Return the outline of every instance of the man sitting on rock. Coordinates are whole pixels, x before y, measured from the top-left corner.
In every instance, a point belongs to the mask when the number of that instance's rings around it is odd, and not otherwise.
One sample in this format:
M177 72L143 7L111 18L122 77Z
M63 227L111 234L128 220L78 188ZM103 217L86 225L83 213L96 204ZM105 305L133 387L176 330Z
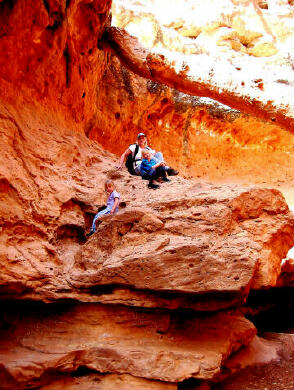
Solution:
M120 157L120 161L118 169L121 169L126 159L127 159L126 164L128 170L131 174L141 176L141 171L140 167L142 162L142 149L148 149L156 163L162 162L164 161L162 152L157 152L148 146L147 139L146 135L143 133L139 133L137 137L137 141L135 144L131 144ZM171 176L178 175L178 171L165 165L165 169L170 177Z

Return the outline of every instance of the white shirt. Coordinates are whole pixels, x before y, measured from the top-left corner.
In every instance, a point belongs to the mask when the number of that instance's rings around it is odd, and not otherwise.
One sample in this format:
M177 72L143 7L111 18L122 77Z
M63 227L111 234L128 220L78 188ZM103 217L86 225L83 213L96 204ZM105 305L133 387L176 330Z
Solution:
M139 145L138 151L135 157L134 166L140 165L142 160L142 150L146 148L147 149L149 150L152 155L155 154L155 150L152 149L148 146L142 149ZM137 144L133 144L129 146L129 150L131 150L133 157L134 155Z

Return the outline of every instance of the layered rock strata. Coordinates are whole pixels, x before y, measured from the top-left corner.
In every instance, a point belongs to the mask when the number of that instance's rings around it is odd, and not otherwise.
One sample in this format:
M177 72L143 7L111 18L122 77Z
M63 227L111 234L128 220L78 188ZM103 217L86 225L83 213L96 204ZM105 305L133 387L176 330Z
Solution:
M46 308L35 314L27 315L16 326L12 325L11 330L4 332L4 338L1 344L1 376L5 378L4 388L24 388L35 386L51 371L70 372L82 366L101 372L113 372L169 382L178 382L191 377L202 379L211 379L220 373L222 363L232 352L249 343L256 331L254 326L248 321L238 316L223 314L200 318L192 314L188 316L156 312L141 312L126 308L97 306L98 305L77 305L59 314L52 313Z
M264 113L259 113L259 106L267 105L268 118L283 123L281 117L275 118L273 106L283 108L293 119L293 107L291 102L293 93L293 36L294 32L292 22L294 6L285 0L260 2L253 0L243 2L227 1L217 3L196 1L183 3L177 0L158 4L152 0L140 2L118 0L113 6L113 21L115 26L125 29L130 34L136 37L146 49L140 50L140 47L133 38L126 36L124 32L113 30L109 32L111 42L118 55L122 56L127 66L147 78L156 79L165 79L169 85L192 95L207 96L215 98L220 89L220 95L216 100L246 112L264 117ZM227 88L226 84L232 96L243 96L244 102L228 102ZM289 128L289 122L285 121L284 125ZM282 82L288 87L279 87Z
M214 301L213 293L222 292L225 306L229 306L231 301L244 299L251 286L257 288L274 286L280 271L280 263L293 243L293 218L282 196L276 190L235 188L196 184L177 177L158 192L150 194L146 189L145 182L110 169L116 162L106 155L101 156L101 149L81 135L69 139L66 132L62 135L60 128L58 138L63 142L54 143L54 135L47 131L37 142L28 136L24 130L17 157L12 148L9 158L15 155L15 165L6 176L6 188L14 192L15 197L3 196L2 227L2 295L7 298L18 297L47 300L58 299L60 291L63 297L72 297L92 288L102 286L123 286L136 289L163 292L207 294L208 302ZM90 221L93 201L103 202L103 179L114 176L126 205L119 215L105 220L97 234L81 248L80 244L85 230ZM32 176L27 176L20 157L22 148L37 151L37 155L30 153L30 158L25 164ZM14 176L20 169L27 180L15 181ZM182 296L175 299L176 305L183 299L184 307L191 298ZM68 165L63 164L68 143ZM57 171L50 170L52 166L59 167ZM49 142L52 146L49 151L46 146ZM32 194L40 195L35 201ZM39 172L40 157L43 162Z
M102 50L101 38L109 19L110 1L55 1L31 2L21 0L0 2L0 39L1 47L0 78L1 163L0 168L0 286L2 313L0 324L0 386L5 389L37 388L41 386L78 386L85 389L98 382L100 387L174 389L178 383L187 379L209 382L219 380L231 354L250 344L257 330L238 310L252 288L261 289L274 287L280 272L280 262L293 244L294 220L282 195L276 190L225 186L194 182L177 177L154 193L147 190L145 182L114 169L116 157L88 137L92 129L102 122L101 133L111 133L103 120L111 107L99 105L103 83L107 83L105 69L111 66L109 55ZM105 200L103 185L106 178L113 179L126 205L117 216L104 218L95 236L85 243L85 234L97 209Z

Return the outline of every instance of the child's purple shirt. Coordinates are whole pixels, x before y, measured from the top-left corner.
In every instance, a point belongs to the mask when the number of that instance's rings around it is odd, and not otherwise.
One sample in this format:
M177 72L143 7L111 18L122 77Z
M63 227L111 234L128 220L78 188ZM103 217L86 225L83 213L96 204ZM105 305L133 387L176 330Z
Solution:
M113 207L115 199L116 198L120 199L120 195L115 189L109 196L107 200L107 208L111 208L110 209ZM119 208L118 205L115 210L115 212L117 212Z

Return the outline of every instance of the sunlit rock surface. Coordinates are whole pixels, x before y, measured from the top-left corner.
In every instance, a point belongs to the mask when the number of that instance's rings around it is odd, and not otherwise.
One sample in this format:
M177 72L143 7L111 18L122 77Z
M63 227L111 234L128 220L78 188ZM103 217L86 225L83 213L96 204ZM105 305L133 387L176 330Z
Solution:
M290 151L292 142L273 122L269 128L257 119L247 118L258 133L251 132L251 127L233 126L247 116L225 107L191 98L153 83L138 81L103 49L102 36L110 22L108 1L86 0L30 2L19 0L0 2L0 93L0 132L0 283L1 305L0 334L0 388L19 390L42 386L87 389L98 381L100 388L176 389L177 383L190 378L201 381L217 381L222 378L225 361L235 352L250 344L256 333L254 325L243 317L241 307L251 289L267 289L276 285L280 272L280 263L293 245L293 216L280 192L275 190L233 185L222 186L203 181L199 182L178 176L155 192L147 190L145 181L116 170L117 156L131 142L139 129L148 130L150 140L156 149L164 152L169 162L181 167L186 175L195 155L188 153L195 143L191 123L203 124L198 150L209 160L207 145L220 134L215 149L234 137L225 154L215 154L215 161L227 161L226 166L239 173L229 156L231 145L244 145L258 144L259 137L266 141L266 148L276 153L277 161L291 163ZM104 181L109 178L114 180L126 206L115 217L105 217L94 236L86 242L85 237L98 206L105 202ZM165 115L173 119L166 135L161 137ZM258 157L252 164L272 170L267 160ZM220 123L232 123L232 129L222 133ZM147 95L141 102L136 88ZM154 103L159 117L149 111ZM136 120L122 119L132 115Z
M261 8L256 1L237 2L228 0L216 3L212 1L204 2L180 2L176 0L172 2L120 2L114 8L114 25L125 28L151 50L150 54L132 39L125 37L122 32L109 32L109 42L117 54L129 68L144 77L163 82L181 91L195 95L210 97L254 115L270 120L271 116L279 123L293 131L294 108L292 100L293 90L293 59L291 54L293 43L293 27L291 22L293 15L293 8L286 1L279 7L270 4L267 9ZM180 30L192 24L195 29L190 38L183 38ZM194 52L186 52L186 44L194 47ZM151 29L155 38L145 43L144 36L152 37ZM267 116L262 113L264 107L267 112ZM164 37L168 37L169 42L164 42ZM277 17L278 9L282 13ZM157 52L160 56L152 55ZM276 81L284 79L282 83Z
M293 59L293 34L294 30L292 22L293 12L293 4L286 0L280 1L276 0L262 1L250 0L240 1L226 0L217 2L209 0L204 3L198 0L182 2L178 0L169 1L165 0L158 2L153 0L145 1L128 1L115 1L112 8L113 16L113 25L124 28L132 35L139 37L144 46L160 50L164 49L189 54L206 53L229 57L233 61L241 58L245 61L245 55L252 54L259 57L274 57L272 58L265 58L263 63L286 63Z

